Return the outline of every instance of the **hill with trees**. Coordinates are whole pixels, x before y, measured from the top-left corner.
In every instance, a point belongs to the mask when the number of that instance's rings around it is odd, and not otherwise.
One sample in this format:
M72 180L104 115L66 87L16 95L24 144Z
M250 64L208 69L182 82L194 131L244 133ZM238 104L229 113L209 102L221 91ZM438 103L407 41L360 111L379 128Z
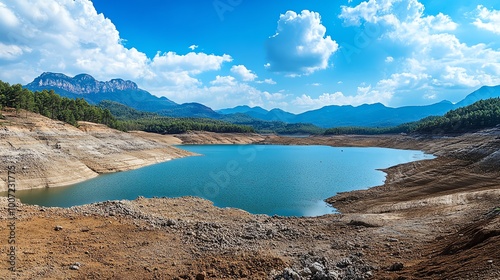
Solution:
M98 106L103 109L108 110L118 119L118 125L120 129L125 131L136 130L164 134L170 134L183 133L189 131L229 132L242 133L251 133L255 131L251 126L239 125L217 120L202 118L177 118L167 117L154 113L140 111L117 102L105 100L100 102Z
M440 134L450 134L470 132L497 126L500 124L500 98L491 98L484 100L480 100L468 106L452 110L441 116L433 116L427 117L419 121L407 123L398 126L383 128L361 127L339 127L327 129L324 134L329 135L352 134L361 134L370 135L379 134L402 133Z
M0 109L7 107L14 108L19 115L22 109L43 115L52 119L63 121L72 125L77 126L77 121L85 121L103 124L113 128L118 128L117 121L109 110L91 105L81 98L73 99L62 97L57 94L52 90L45 90L33 92L24 88L19 84L11 85L7 83L0 81Z
M112 128L119 129L123 131L136 130L165 134L172 133L183 133L191 130L217 132L235 132L239 133L254 132L254 128L247 126L233 124L218 120L205 119L199 118L177 118L165 117L152 113L141 112L134 109L118 103L109 101L105 101L99 106L91 105L82 98L72 98L62 97L51 90L31 91L18 84L13 85L0 81L0 109L7 107L15 109L18 115L23 110L41 114L52 119L63 121L72 125L78 126L78 121L87 121L106 125Z

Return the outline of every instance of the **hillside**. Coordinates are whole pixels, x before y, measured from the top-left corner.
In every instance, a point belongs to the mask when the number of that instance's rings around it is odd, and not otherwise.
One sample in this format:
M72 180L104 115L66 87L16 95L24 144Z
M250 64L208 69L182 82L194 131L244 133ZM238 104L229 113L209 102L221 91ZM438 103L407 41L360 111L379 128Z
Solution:
M211 117L213 118L219 116L212 109L200 104L178 104L164 97L158 97L138 87L136 83L119 79L114 79L105 82L99 81L87 74L81 74L74 77L70 77L60 73L55 73L45 72L24 87L32 91L53 90L58 94L65 97L74 98L82 98L91 104L97 104L104 100L109 100L117 102L142 111L155 112L161 113L162 115L176 117Z
M213 119L203 118L185 118L177 117L173 118L159 115L159 114L140 111L114 101L105 100L99 103L99 107L110 112L114 116L118 119L115 126L124 131L138 130L162 134L170 134L183 133L191 131L203 131L221 133L252 133L256 131L250 126L240 125Z
M427 134L432 134L437 135L448 134L465 133L494 127L500 125L500 98L490 98L488 99L480 100L470 105L449 111L442 116L433 116L427 117L415 122L405 123L397 126L381 128L363 127L339 127L327 129L324 134L329 135L355 134L366 135L404 133Z
M62 186L86 180L99 174L134 169L139 167L190 155L190 153L176 148L164 143L141 137L137 134L130 134L111 129L103 125L86 122L80 122L78 128L60 121L53 120L34 113L24 112L19 116L12 110L2 112L5 118L0 120L0 170L7 170L7 165L15 165L18 171L16 179L18 183L18 189L25 189ZM4 176L0 180L0 192L6 190L7 186Z

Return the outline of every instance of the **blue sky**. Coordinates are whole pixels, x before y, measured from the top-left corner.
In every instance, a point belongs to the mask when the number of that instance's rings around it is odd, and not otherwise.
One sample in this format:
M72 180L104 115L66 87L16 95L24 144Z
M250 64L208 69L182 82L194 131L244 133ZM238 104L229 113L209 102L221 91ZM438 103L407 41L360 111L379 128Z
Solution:
M393 107L436 103L444 99L456 102L483 85L500 85L500 3L492 1L359 0L273 1L251 0L171 0L125 1L93 0L0 0L0 79L12 83L28 83L44 71L60 72L71 76L86 72L101 80L120 78L133 80L141 87L158 96L165 96L178 103L199 102L216 109L242 105L259 106L269 109L277 107L296 113L331 105L357 105L380 102Z

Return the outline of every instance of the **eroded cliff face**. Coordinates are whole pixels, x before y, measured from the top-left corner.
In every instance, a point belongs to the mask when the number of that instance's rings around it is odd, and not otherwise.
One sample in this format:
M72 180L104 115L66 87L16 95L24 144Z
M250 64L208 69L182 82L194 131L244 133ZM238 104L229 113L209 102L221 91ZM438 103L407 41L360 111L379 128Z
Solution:
M16 170L17 190L68 185L94 177L101 173L105 173L128 170L172 159L190 155L190 153L173 147L168 143L161 142L107 128L106 126L81 121L79 128L32 113L25 114L24 112L17 117L15 113L4 112L6 119L0 121L0 191L7 191L6 171L8 166L14 166Z

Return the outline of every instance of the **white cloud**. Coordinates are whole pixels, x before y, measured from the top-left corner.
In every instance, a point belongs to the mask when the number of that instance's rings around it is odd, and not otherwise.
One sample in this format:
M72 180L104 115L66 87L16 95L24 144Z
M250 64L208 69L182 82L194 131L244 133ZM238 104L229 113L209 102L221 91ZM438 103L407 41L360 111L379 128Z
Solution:
M238 75L242 78L243 81L254 81L257 77L257 75L251 71L247 69L244 65L235 65L231 67L231 72Z
M14 60L20 56L26 51L21 48L21 47L14 45L6 45L2 43L0 43L0 60Z
M156 70L170 72L174 71L175 72L186 71L193 74L199 74L206 71L215 70L219 70L224 62L231 62L232 60L231 56L225 54L221 56L210 54L191 52L185 55L179 55L174 52L168 52L163 54L157 53L152 62L151 67Z
M136 81L140 86L160 96L165 96L179 103L198 101L217 108L247 104L254 106L272 106L279 107L286 106L285 100L289 96L282 93L271 93L257 89L244 82L240 82L233 76L220 75L223 64L232 61L232 56L225 54L219 55L194 52L198 45L190 45L191 53L181 54L171 51L159 52L152 58L134 48L128 48L124 46L116 28L110 20L97 13L90 0L15 0L5 4L0 1L0 79L11 82L27 83L44 71L60 72L70 75L88 73L100 80L106 80L117 77ZM254 81L258 76L241 64L232 68L232 72L238 75L244 81ZM214 80L206 84L197 76L210 71L216 72ZM262 83L275 84L272 79L265 79Z
M213 85L220 85L233 86L237 84L237 82L235 78L231 76L221 76L217 75L215 80L211 81L210 84Z
M424 5L417 0L387 0L383 1L367 0L354 7L342 7L342 13L340 17L346 25L354 25L359 26L365 23L376 24L381 30L380 36L376 42L378 48L400 48L405 50L406 58L401 58L401 63L389 77L376 83L373 89L379 92L386 92L402 100L411 95L414 99L419 95L421 100L431 96L435 97L446 88L456 88L471 89L484 84L500 84L500 77L493 70L500 61L500 50L494 50L484 44L468 45L460 41L453 33L459 26L447 15L440 13L436 15L426 15ZM482 7L483 20L493 22L496 15ZM391 62L395 59L387 57L385 62Z
M462 67L458 67L446 66L446 73L442 75L443 81L450 81L448 86L464 85L462 86L473 87L480 86L481 82L477 80L475 76L467 74L467 69L466 69Z
M366 87L358 87L357 95L346 95L341 92L329 93L324 93L316 98L314 98L309 95L304 94L300 97L296 97L292 103L297 106L306 110L318 109L325 106L332 105L349 105L358 106L364 104L371 104L375 103L380 102L384 103L391 99L392 95L386 92L380 92L372 89L370 85Z
M326 28L322 25L319 13L304 10L299 14L292 11L288 11L280 16L277 29L276 34L268 39L266 51L268 62L265 66L271 71L285 73L291 76L296 76L306 74L310 74L318 70L326 69L328 66L328 61L331 55L337 51L339 45L328 36L325 37L326 32Z
M392 63L394 60L395 59L391 56L387 56L389 57L386 57L385 62L388 63Z
M0 28L5 27L14 27L18 25L19 24L19 20L14 13L14 12L9 9L4 3L0 3L0 14L2 15L0 18ZM4 31L3 28L2 31Z
M235 77L218 75L206 86L201 86L178 88L169 88L157 89L160 94L172 97L180 103L187 102L195 100L212 108L217 109L232 107L244 104L251 106L259 106L270 109L276 107L285 108L289 105L287 101L288 95L281 93L271 93L266 91L262 91L244 82L240 82Z
M256 81L256 83L261 84L265 83L266 84L274 85L277 84L273 79L269 78L270 79L265 79L262 81Z
M152 59L136 49L125 47L114 24L102 14L97 13L91 1L87 0L18 0L0 4L0 79L13 82L26 83L44 71L61 72L70 75L88 73L101 80L105 80L118 77L136 81L142 86L147 88L151 87L170 86L175 87L200 85L200 81L195 76L203 72L220 70L223 63L232 61L232 57L226 54L220 55L190 52L186 54L178 54L174 52L158 53Z
M477 5L477 12L478 14L476 19L473 24L477 27L494 33L496 34L500 34L500 11L496 10L489 10L485 7L481 5Z

